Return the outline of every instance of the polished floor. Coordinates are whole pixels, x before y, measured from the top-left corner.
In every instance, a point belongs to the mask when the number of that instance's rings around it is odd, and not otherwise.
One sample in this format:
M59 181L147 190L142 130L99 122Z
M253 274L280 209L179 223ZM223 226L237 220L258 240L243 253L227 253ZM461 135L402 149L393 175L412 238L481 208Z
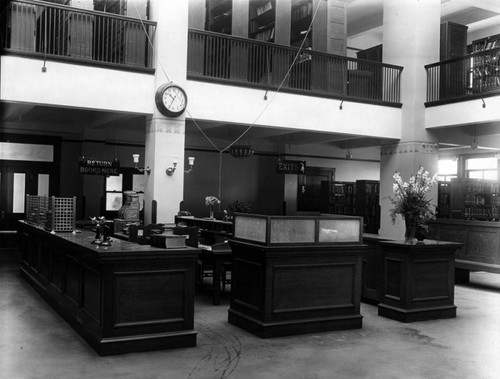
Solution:
M456 318L406 324L377 316L377 307L362 303L363 325L361 329L269 339L261 339L227 323L228 300L224 299L219 307L211 305L210 297L202 294L197 295L195 307L195 328L198 333L198 347L105 357L99 357L75 331L60 317L45 302L20 276L15 261L3 259L0 263L0 379L136 378L140 379L173 378L195 379L200 378L308 378L434 378L500 379L500 275L480 272L472 274L470 286L456 285L455 290Z

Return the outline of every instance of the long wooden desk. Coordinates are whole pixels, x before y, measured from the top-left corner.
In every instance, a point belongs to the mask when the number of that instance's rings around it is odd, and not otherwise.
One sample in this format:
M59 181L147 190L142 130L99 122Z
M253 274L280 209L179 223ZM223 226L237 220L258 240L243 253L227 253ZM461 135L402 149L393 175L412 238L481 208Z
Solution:
M130 352L196 346L196 333L194 327L195 272L199 250L194 248L163 249L114 239L111 246L105 247L92 244L95 234L89 232L52 234L44 230L21 222L22 250L21 274L72 327L101 355L121 354Z

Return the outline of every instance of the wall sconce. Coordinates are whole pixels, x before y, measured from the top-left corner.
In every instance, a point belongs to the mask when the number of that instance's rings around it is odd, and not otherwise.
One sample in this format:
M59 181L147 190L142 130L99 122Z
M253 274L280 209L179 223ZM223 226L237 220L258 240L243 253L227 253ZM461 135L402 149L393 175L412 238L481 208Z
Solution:
M176 169L176 168L178 161L178 156L175 155L172 164L172 166L167 168L166 170L166 174L169 176L172 176ZM183 171L186 173L187 173L191 172L193 168L195 158L193 157L188 157L188 170Z
M195 157L188 157L188 168L189 166L188 170L185 170L185 173L188 173L192 171L194 165Z
M178 161L178 156L176 155L174 155L173 158L172 166L167 168L166 170L166 174L169 176L172 176L176 169L176 168Z
M135 169L142 173L147 172L145 173L150 174L151 170L149 167L143 168L138 167L139 159L140 155L138 154L133 154L133 159L135 167Z

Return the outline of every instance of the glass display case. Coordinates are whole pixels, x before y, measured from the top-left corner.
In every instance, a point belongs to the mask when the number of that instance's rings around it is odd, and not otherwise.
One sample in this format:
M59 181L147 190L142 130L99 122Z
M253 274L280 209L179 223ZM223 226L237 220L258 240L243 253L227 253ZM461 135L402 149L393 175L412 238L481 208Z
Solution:
M268 246L290 244L345 244L362 243L362 236L363 218L358 216L329 215L317 216L270 216L250 214L240 214L236 213L234 220L234 239Z

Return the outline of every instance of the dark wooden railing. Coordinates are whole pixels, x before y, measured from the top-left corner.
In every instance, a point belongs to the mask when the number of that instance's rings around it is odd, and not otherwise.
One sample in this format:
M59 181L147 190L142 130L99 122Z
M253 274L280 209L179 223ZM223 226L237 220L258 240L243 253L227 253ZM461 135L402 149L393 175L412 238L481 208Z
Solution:
M98 63L119 67L138 68L151 68L151 50L148 40L148 35L151 40L156 27L155 22L102 12L70 7L33 0L18 0L10 2L3 10L1 26L2 44L4 52L29 54L52 58L67 59Z
M195 80L211 80L233 85L252 86L270 89L277 89L285 77L299 50L297 48L210 32L190 29L188 44L188 78ZM281 89L285 91L350 100L400 107L400 84L402 67L318 52L310 50L303 50L295 61Z
M462 57L426 65L425 67L427 74L427 106L437 105L448 102L463 101L470 99L500 94L500 48L475 53Z

